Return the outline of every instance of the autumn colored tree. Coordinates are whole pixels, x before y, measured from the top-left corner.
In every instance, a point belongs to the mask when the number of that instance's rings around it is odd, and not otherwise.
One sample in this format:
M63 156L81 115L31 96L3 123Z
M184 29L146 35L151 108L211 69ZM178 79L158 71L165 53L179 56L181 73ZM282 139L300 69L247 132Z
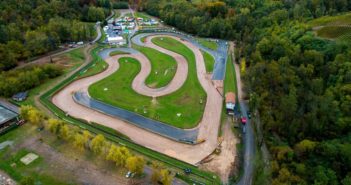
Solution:
M106 145L106 141L104 136L100 134L97 135L92 139L91 144L91 150L96 154L101 154L101 153Z
M166 169L162 169L160 172L162 179L161 181L163 185L172 185L173 177L170 172L170 171Z
M145 164L145 161L143 157L139 156L131 156L127 158L126 163L125 165L127 169L133 173L136 173L137 175L141 175L143 172Z
M83 151L85 147L86 141L85 142L84 137L83 135L79 133L75 133L73 143L75 147L81 151Z
M50 118L47 122L47 128L51 133L58 134L60 129L61 121L56 119Z

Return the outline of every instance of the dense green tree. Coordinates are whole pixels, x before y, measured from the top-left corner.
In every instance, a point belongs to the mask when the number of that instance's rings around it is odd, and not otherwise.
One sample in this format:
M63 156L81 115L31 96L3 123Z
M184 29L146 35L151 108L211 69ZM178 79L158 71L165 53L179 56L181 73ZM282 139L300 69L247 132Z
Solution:
M36 1L28 0L9 0L0 2L0 71L12 69L20 60L26 60L30 57L36 56L58 48L61 43L75 41L88 40L92 38L94 29L92 24L84 23L80 21L102 21L110 12L110 0L88 1L80 2L73 0Z

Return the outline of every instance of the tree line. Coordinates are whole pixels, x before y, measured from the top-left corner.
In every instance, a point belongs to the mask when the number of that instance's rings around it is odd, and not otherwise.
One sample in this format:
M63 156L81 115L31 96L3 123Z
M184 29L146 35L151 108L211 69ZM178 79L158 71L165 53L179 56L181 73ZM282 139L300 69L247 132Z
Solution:
M59 45L66 42L88 40L93 38L95 34L94 24L85 22L94 22L103 20L110 13L111 5L109 0L56 0L51 1L33 0L9 0L0 2L0 71L8 70L16 66L18 61L23 60L57 49Z
M246 71L243 76L245 84L246 98L250 100L250 109L258 114L263 126L263 133L272 156L270 179L269 184L300 184L347 185L351 184L351 61L351 44L347 42L316 37L307 22L313 19L326 15L337 15L351 10L351 0L328 1L318 0L288 0L275 1L265 0L261 1L251 0L204 1L196 4L190 1L165 1L147 0L142 2L138 9L159 17L167 23L181 30L201 36L229 39L236 41L236 48L235 53L237 62L245 61L240 66Z
M0 96L9 97L19 92L28 90L37 86L49 79L54 78L63 74L63 69L57 65L51 64L46 64L44 65L28 67L20 69L5 71L0 73Z
M94 135L90 132L68 124L61 120L46 117L41 111L31 106L22 106L20 109L21 118L27 122L39 128L42 128L49 132L56 135L58 139L62 140L73 146L78 150L82 152L86 150L90 151L96 155L96 156L104 158L105 160L114 164L120 168L125 168L135 175L137 177L141 177L144 173L144 169L147 162L150 163L152 170L151 179L154 184L162 183L164 185L171 185L172 183L173 177L169 170L161 164L155 161L149 162L143 157L139 155L136 155L124 146L119 146L109 141L101 134Z

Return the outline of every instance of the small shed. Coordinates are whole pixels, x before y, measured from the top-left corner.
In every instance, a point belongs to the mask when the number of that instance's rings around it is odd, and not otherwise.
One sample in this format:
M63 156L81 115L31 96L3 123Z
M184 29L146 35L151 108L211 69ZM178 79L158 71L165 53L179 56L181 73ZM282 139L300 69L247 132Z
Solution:
M236 100L236 98L235 93L231 92L229 92L225 94L225 96L226 110L227 114L232 115L234 115L234 111Z
M13 95L12 99L16 101L23 101L27 98L28 94L28 91L24 91L26 92L20 92L14 95Z

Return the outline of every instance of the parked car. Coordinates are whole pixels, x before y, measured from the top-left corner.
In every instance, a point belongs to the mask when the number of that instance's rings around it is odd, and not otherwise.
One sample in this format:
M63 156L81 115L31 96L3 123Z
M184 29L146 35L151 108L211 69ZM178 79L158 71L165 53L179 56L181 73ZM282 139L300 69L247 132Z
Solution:
M128 171L125 177L127 178L131 177L132 173L131 171Z
M187 169L184 169L184 172L187 174L189 174L193 171L189 168L185 168Z
M247 120L247 118L243 116L241 119L241 122L244 126L246 124Z

